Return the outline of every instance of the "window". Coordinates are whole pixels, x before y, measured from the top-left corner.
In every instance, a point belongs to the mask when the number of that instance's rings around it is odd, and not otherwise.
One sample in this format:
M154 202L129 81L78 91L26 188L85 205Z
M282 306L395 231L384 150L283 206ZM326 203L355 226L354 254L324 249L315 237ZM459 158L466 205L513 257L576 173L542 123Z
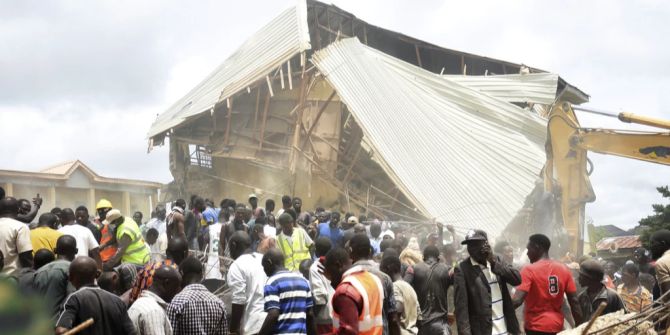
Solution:
M189 145L190 161L190 165L197 166L207 168L212 168L212 159L211 154L204 146L196 145Z

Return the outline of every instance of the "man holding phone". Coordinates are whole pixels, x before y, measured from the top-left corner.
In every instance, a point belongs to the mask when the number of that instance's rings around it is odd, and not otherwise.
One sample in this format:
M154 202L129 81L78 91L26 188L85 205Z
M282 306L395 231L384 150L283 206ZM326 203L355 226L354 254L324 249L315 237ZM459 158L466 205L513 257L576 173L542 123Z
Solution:
M16 219L21 222L29 224L33 221L37 214L42 204L43 200L38 192L35 198L32 199L32 204L26 199L19 199L19 212Z
M455 295L454 300L456 317L459 333L463 335L519 334L520 330L512 300L507 285L518 286L521 282L521 276L519 272L493 253L485 231L479 230L470 230L461 244L467 245L467 249L470 256L459 264L454 270Z

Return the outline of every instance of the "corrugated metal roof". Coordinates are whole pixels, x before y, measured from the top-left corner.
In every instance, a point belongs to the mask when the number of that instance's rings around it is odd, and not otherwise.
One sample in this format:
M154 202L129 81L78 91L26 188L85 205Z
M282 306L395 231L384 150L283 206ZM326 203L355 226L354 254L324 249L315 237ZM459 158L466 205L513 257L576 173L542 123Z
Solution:
M179 124L189 117L210 110L219 101L229 97L267 75L296 55L303 51L311 48L310 43L306 4L304 1L298 1L298 5L285 11L252 36L233 54L186 95L178 101L156 119L149 131L149 137L159 134Z
M544 104L549 104L553 103L556 97L557 89L559 78L558 74L548 73L534 73L530 74L498 75L480 76L446 75L445 78L462 84L502 100L509 102L528 102Z
M464 228L482 228L495 237L508 223L522 206L525 198L530 192L545 161L544 147L546 126L541 118L514 105L397 59L362 44L354 38L339 41L316 53L311 60L335 89L363 130L382 168L426 217L433 218Z
M632 235L630 236L623 236L604 238L597 242L596 249L600 251L616 249L632 249L641 247L643 245L639 239L639 235Z

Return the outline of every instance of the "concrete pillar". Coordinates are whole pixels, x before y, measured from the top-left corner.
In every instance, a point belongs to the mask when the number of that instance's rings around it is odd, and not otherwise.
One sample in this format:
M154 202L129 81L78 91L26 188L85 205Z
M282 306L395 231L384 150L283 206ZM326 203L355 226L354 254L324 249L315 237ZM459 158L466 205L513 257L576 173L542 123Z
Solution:
M130 213L130 195L128 191L124 191L122 197L123 209L123 213L121 214L128 216L132 216L133 213Z
M7 182L9 183L5 183L3 187L5 191L7 197L8 196L14 196L13 185L13 183Z
M91 187L88 191L88 205L89 213L96 213L95 207L96 205L96 203L95 188Z
M48 194L49 199L46 199L48 204L50 201L51 205L51 208L56 207L56 190L55 186L51 185L49 189L49 196Z

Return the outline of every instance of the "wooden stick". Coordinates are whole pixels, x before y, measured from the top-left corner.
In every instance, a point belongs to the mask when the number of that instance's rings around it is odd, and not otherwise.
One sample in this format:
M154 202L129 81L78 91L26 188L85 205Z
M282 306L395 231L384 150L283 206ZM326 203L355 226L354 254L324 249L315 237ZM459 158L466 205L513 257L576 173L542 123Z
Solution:
M607 306L607 302L602 301L595 312L592 316L587 325L582 331L582 335L587 335L588 331L592 326L595 321L602 313Z
M417 44L415 44L415 49L416 57L418 65L418 66L422 68L422 62L421 60L419 48Z
M621 324L626 323L632 320L642 318L650 314L654 314L663 309L668 307L667 303L662 301L670 294L670 291L668 291L655 300L662 305L654 307L655 304L653 303L647 306L639 313L629 318L610 325L604 328L595 331L590 334L597 334L603 332Z
M94 320L93 318L89 318L89 319L85 321L77 326L64 333L63 335L73 335L78 333L94 324Z
M227 106L228 109L227 114L227 122L224 137L224 144L227 145L229 144L229 136L231 127L232 119L232 103L230 99L227 100L228 103Z
M264 108L262 116L260 132L259 138L259 142L258 151L262 150L262 148L264 140L264 136L266 125L268 114L268 109L269 111L271 93L269 91L266 95L264 104Z
M649 319L657 315L655 314L657 313L651 313L649 314L643 318L638 320L632 325L627 328L620 333L621 334L627 334L630 330L635 329L637 330L638 329L636 328Z

